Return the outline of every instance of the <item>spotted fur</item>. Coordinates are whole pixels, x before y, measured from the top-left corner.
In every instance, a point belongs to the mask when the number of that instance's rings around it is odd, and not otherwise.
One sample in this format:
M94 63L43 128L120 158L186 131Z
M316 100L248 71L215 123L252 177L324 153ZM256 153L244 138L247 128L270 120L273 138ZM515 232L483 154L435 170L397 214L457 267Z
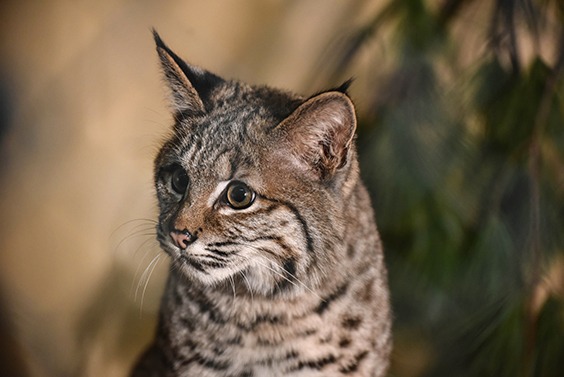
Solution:
M367 192L359 177L358 164L353 140L356 123L353 105L346 94L346 86L307 98L267 87L256 87L224 79L186 63L171 51L155 33L157 49L172 96L175 123L172 134L155 159L155 180L160 212L157 230L159 244L171 258L172 266L162 303L155 341L133 370L133 377L150 376L385 376L391 347L389 302L383 255ZM226 201L226 189L234 182L241 182L253 192L252 205L237 210ZM175 174L182 179L175 185L185 190L174 189Z

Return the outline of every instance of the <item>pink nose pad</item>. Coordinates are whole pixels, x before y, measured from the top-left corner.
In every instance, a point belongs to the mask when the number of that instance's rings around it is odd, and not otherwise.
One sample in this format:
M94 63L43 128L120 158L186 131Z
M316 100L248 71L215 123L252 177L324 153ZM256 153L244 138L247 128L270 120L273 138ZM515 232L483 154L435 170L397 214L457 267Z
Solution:
M180 230L174 229L174 230L170 232L170 236L173 241L177 247L184 250L185 249L192 243L196 240L197 237L192 234L187 230L186 229L182 230Z

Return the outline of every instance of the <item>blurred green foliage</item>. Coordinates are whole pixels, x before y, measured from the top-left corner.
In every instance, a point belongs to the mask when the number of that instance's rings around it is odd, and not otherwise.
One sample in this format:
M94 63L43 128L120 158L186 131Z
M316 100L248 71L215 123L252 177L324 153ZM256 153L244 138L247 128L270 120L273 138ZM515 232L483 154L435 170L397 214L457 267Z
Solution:
M365 23L334 47L333 59L325 64L334 79L353 65L376 38L389 39L394 51L392 69L380 74L372 91L363 100L371 105L359 113L359 145L363 174L371 192L386 251L395 317L395 352L391 376L562 376L564 368L564 2L557 0L444 0L391 0ZM471 40L482 40L479 51L474 46Z

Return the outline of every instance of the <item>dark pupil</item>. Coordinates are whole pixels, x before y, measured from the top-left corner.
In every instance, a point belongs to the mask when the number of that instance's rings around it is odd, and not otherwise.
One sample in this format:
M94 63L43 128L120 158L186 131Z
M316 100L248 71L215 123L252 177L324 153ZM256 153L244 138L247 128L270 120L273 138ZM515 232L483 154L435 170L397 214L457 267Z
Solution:
M244 183L238 182L233 182L229 187L227 191L226 200L231 207L235 209L244 209L250 206L254 199L254 195L253 191L248 188Z
M246 200L249 193L245 186L235 186L231 191L230 195L231 197L231 201L235 203L244 203Z
M184 170L180 168L179 168L173 172L172 179L172 186L175 191L180 194L184 193L187 187L188 183L188 178Z

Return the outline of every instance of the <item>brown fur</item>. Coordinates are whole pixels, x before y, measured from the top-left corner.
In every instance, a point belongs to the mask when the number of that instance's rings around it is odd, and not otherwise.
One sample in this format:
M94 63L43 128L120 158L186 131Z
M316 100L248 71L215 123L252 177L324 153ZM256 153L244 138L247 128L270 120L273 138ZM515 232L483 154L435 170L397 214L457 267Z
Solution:
M254 87L226 80L183 62L155 35L159 56L173 96L176 123L173 134L160 151L155 163L155 177L160 209L158 239L163 249L172 257L172 268L163 299L156 340L135 367L134 376L385 376L391 347L389 301L383 255L367 192L360 179L353 139L356 123L353 104L342 91L329 91L307 98L264 87ZM233 184L255 200L240 210L230 204L226 192ZM175 174L186 174L187 187L174 188L170 181Z

